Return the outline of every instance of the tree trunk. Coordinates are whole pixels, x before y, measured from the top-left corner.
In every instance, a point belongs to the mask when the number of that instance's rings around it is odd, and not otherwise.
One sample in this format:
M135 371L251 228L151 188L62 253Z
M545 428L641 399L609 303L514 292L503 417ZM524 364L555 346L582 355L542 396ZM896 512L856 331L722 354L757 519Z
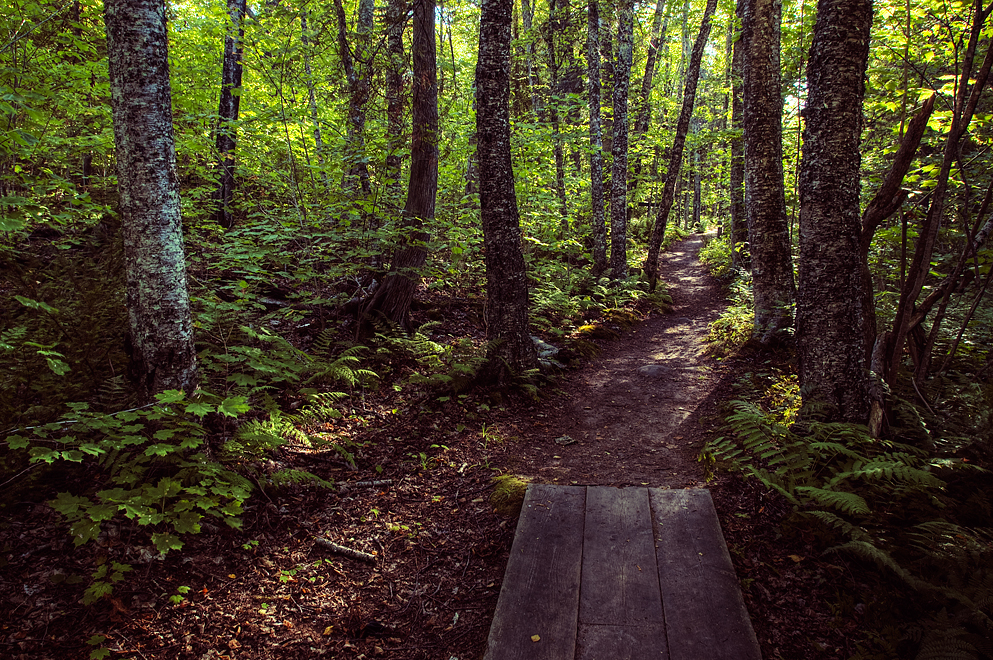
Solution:
M223 57L221 89L216 132L216 147L219 159L217 167L219 183L214 195L215 207L215 221L224 228L233 228L234 218L231 206L235 184L234 168L236 143L236 130L233 125L238 119L241 94L235 92L241 87L243 67L242 59L244 28L243 24L246 11L246 0L228 0L229 29L226 37Z
M401 176L402 164L402 152L404 133L404 122L403 73L406 67L404 60L403 43L403 34L407 19L407 8L405 0L389 0L386 16L387 51L390 63L386 75L387 117L387 140L388 152L385 159L385 190L387 207L391 214L399 210L399 204L402 188Z
M730 164L730 204L731 226L732 263L735 268L750 268L750 260L748 250L748 230L744 196L744 143L742 131L743 100L742 95L743 78L744 42L739 31L738 39L734 41L732 58L731 111L731 126L734 133L731 139ZM738 0L736 6L736 16L739 24L743 16L745 0Z
M803 116L806 121L800 185L800 245L796 332L800 384L807 415L824 414L829 419L865 423L869 413L869 373L863 326L865 285L861 266L859 201L860 197L860 159L859 144L862 121L862 107L872 14L871 0L820 0L808 67L808 100Z
M675 197L675 189L681 165L685 141L692 115L703 52L710 33L712 16L716 8L717 0L708 0L698 35L694 44L686 77L681 110L676 129L659 210L649 243L648 257L645 264L645 272L648 277L650 290L654 291L658 277L658 260L662 242L664 238L668 216L672 208Z
M651 115L651 94L660 44L664 43L668 25L667 18L663 27L662 19L665 12L665 0L658 0L656 4L644 73L641 84L639 98L636 104L637 112L633 130L633 136L632 141L634 149L637 154L634 169L634 175L630 183L632 194L640 184L642 168L642 156L639 147L649 127Z
M521 243L521 234L510 150L510 49L513 0L483 0L480 21L480 38L476 73L477 87L477 133L480 176L481 221L483 226L487 288L486 322L489 345L488 362L484 378L500 383L537 365L537 355L528 331L528 298L526 270Z
M406 204L402 216L402 223L406 233L404 243L394 254L389 273L364 306L360 316L360 328L370 317L380 314L410 331L409 312L419 277L418 271L425 262L427 255L426 243L428 236L423 230L424 222L434 219L438 177L438 119L435 21L435 0L417 0L414 5L412 50L413 56L413 80L411 162Z
M178 180L176 173L164 0L105 0L105 11L112 108L123 232L132 361L131 369L142 397L149 401L155 394L171 388L192 391L198 381L187 285Z
M745 205L749 235L755 315L752 337L764 345L785 339L792 326L795 289L785 197L782 158L782 108L780 64L780 32L781 0L744 0L743 40L745 44L744 57L743 115L745 178Z
M604 206L603 167L603 152L601 118L601 102L599 28L600 20L597 0L589 0L587 47L589 123L591 149L590 154L591 198L591 228L593 247L593 273L597 278L607 269L606 228Z
M561 101L560 92L560 64L556 47L556 37L562 30L562 22L556 0L549 0L549 7L550 15L546 40L548 51L551 95L548 107L548 116L552 127L553 139L553 155L556 169L555 188L559 203L559 209L563 225L563 232L568 230L567 220L568 212L564 179L564 163L563 142L560 127L559 105Z
M339 55L345 71L349 92L348 113L346 119L346 138L345 171L341 187L349 194L356 194L359 189L364 196L371 192L368 168L365 161L365 106L370 94L369 81L372 54L369 48L369 37L373 27L373 0L359 0L354 58L347 42L347 25L341 0L335 0L334 4L338 22L338 35Z
M628 130L628 91L633 52L633 0L617 0L618 27L617 44L617 57L613 73L613 125L611 191L611 267L613 280L626 279L628 272L626 246L627 240L627 217L628 213L627 198Z

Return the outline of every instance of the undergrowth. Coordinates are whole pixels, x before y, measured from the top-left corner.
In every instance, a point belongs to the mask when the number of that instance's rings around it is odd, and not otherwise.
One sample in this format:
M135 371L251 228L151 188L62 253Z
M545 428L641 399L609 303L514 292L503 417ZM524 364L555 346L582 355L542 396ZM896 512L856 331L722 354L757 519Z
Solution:
M766 408L754 401L731 401L725 421L726 434L709 443L700 456L710 473L718 467L740 472L776 492L794 506L790 527L812 531L823 540L826 555L842 553L861 561L867 572L862 598L872 612L870 638L854 658L914 657L919 658L993 658L993 482L988 471L972 462L900 440L871 438L863 426L815 421L793 423L800 395L795 385L774 378L778 391L767 390L761 397Z

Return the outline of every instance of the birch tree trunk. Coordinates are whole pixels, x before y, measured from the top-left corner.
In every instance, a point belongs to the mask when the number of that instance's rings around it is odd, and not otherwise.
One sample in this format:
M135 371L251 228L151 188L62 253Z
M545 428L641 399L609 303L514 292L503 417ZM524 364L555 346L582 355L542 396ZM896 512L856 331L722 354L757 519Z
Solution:
M807 414L817 412L834 420L866 423L869 410L869 374L863 322L865 288L860 260L860 134L872 12L871 0L820 0L809 60L807 104L803 114L806 124L800 177L799 282L795 339L799 366L799 380Z
M483 0L481 11L479 51L476 73L478 164L480 172L480 197L487 283L486 325L490 346L484 379L503 383L512 376L537 366L537 354L528 330L528 299L526 269L521 244L521 234L510 150L510 49L513 0Z
M591 149L590 154L591 200L591 229L593 245L593 274L598 277L607 269L606 226L604 208L603 163L603 149L601 119L601 87L600 82L599 9L597 0L589 0L587 46L589 125Z
M240 94L236 92L242 83L243 64L242 59L246 0L228 0L228 12L230 23L225 41L222 69L222 77L216 134L216 147L219 159L217 168L219 183L214 195L215 206L215 221L224 228L231 228L234 224L234 218L231 206L235 184L234 170L236 142L236 130L233 125L239 118Z
M415 0L413 17L413 79L411 161L406 203L402 216L402 224L406 234L401 245L393 256L389 273L360 311L360 325L366 323L370 317L380 314L410 331L409 312L419 278L419 269L424 265L427 255L426 242L429 236L423 230L424 223L434 219L438 177L438 99L434 0Z
M650 239L648 255L645 265L645 273L648 277L650 290L654 291L658 277L658 260L669 214L673 206L686 138L692 116L703 51L710 34L712 18L716 8L717 0L708 0L697 37L695 41L687 70L680 115L678 120L659 209Z
M628 114L628 91L633 51L633 0L617 0L618 27L617 44L617 58L613 73L613 122L611 192L611 267L613 280L625 279L628 274L626 247L627 239L627 212Z
M752 337L766 345L786 338L788 330L792 328L795 291L785 196L782 157L782 108L780 64L780 36L781 0L744 0L743 32L742 39L745 43L744 67L743 108L745 181L745 205L749 235L755 315Z
M164 0L105 0L105 13L112 108L119 186L127 286L126 302L130 320L131 368L141 396L148 401L155 394L171 388L191 392L197 383L196 357L188 295L178 180L176 173Z

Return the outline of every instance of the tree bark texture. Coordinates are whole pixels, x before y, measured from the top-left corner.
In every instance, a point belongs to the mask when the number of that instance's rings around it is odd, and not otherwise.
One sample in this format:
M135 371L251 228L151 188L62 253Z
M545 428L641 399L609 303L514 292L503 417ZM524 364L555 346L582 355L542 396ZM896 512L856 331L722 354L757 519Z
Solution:
M763 344L769 344L782 338L792 326L795 291L785 196L782 157L782 108L780 64L780 36L781 0L744 0L743 33L742 39L745 43L743 101L745 184L745 205L749 235L755 315L752 337Z
M407 8L405 0L389 0L386 13L387 51L390 63L386 75L387 117L387 142L389 150L385 159L385 184L388 208L392 211L398 211L402 187L401 177L404 124L403 72L406 68L404 60L403 41L403 34L407 19Z
M697 37L694 44L686 74L682 104L671 151L665 182L658 212L650 239L648 256L645 265L645 272L649 279L650 289L654 292L658 277L658 260L669 214L674 203L677 183L686 139L692 117L699 74L704 49L710 34L712 19L718 0L708 0Z
M867 352L863 323L865 286L860 252L860 137L865 80L872 15L871 0L820 0L809 60L807 105L803 113L806 123L800 178L800 246L796 333L800 385L806 410L820 412L835 420L865 423L869 413Z
M416 0L414 5L412 50L413 65L411 161L406 203L402 216L402 224L406 233L400 246L393 256L389 273L363 308L360 322L379 313L410 331L409 311L419 278L419 270L426 261L428 236L423 230L424 222L434 219L438 177L438 99L434 0Z
M481 11L479 51L476 73L477 87L477 130L481 215L483 229L487 286L486 322L489 345L488 366L484 377L501 382L537 365L537 354L528 330L528 298L526 270L521 243L521 234L510 148L510 49L513 0L483 0Z
M112 109L120 196L132 354L132 372L136 377L140 394L146 399L169 388L190 391L198 384L191 314L189 304L172 119L164 0L106 0L105 8Z
M598 277L607 269L606 228L604 205L603 168L603 147L601 119L601 87L600 80L599 9L597 0L589 0L587 46L589 125L590 138L591 222L593 265L593 272Z
M628 92L633 53L633 0L617 0L618 29L617 40L617 57L613 73L613 124L611 190L610 196L611 220L611 258L610 263L613 279L618 280L626 278L628 273L626 246L627 240L627 213L628 113Z
M743 105L742 89L743 79L744 42L740 29L733 45L732 58L731 91L731 127L734 132L731 139L730 158L730 201L732 256L732 262L735 268L750 268L750 261L748 251L748 230L744 196L744 143L742 127ZM745 0L738 0L736 4L736 19L740 26L743 16Z
M235 224L231 205L236 182L234 173L236 140L236 130L233 126L239 117L240 91L236 93L242 82L243 64L242 59L246 0L228 0L229 29L225 41L222 68L222 76L216 135L216 147L218 154L218 188L214 193L215 209L215 221L224 228L231 228Z

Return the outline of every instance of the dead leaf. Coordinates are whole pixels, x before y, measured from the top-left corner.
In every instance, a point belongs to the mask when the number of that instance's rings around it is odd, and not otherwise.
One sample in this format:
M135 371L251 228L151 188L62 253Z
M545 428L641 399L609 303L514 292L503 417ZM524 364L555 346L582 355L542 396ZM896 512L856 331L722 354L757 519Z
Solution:
M536 634L531 636L531 641L534 642L539 642L540 640L540 636Z

